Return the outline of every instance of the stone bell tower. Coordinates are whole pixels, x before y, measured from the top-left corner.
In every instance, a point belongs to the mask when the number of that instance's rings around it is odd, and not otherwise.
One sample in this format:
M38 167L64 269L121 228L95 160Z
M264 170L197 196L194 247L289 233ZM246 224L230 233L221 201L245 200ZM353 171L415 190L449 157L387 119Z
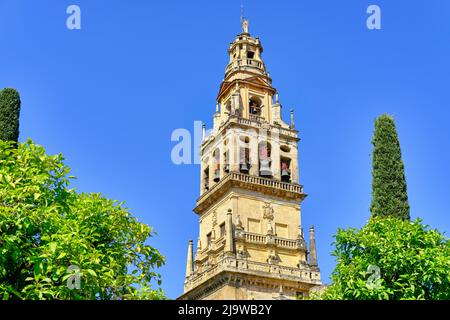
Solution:
M281 107L276 89L272 85L272 81L261 57L263 50L260 40L251 36L248 30L248 21L243 18L242 31L230 45L228 51L230 59L225 71L225 76L218 93L212 132L208 135L204 135L200 151L201 161L200 196L194 209L199 218L199 235L195 253L193 240L189 241L184 292L178 299L294 299L299 296L307 295L312 287L321 285L313 227L310 228L309 251L305 240L301 220L301 203L306 195L299 183L298 166L298 132L295 128L293 111L288 125L281 119Z

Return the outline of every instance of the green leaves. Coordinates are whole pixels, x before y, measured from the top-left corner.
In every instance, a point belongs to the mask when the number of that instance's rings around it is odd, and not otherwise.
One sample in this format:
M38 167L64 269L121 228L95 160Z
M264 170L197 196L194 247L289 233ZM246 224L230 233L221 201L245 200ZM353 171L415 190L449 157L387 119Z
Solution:
M407 192L407 188L403 162L401 156L400 144L398 138L395 123L392 117L384 114L376 119L375 124L375 130L372 142L374 146L372 156L372 198L371 211L373 216L394 216L400 219L406 220L410 220L409 206Z
M19 123L20 111L21 103L19 93L14 89L10 88L6 88L0 91L0 140L7 141L12 141L17 142L19 135ZM11 145L15 147L15 144Z
M48 156L42 147L29 140L23 144L19 144L17 149L11 148L12 142L0 141L0 297L7 299L158 299L164 298L161 288L153 288L151 284L158 283L161 277L153 270L163 265L164 259L158 250L148 245L148 241L152 234L150 227L136 220L121 203L106 198L99 194L79 194L69 188L69 168L64 165L62 155ZM80 282L80 289L75 285Z
M337 265L332 275L332 285L328 287L321 299L390 299L429 299L433 300L444 299L450 299L450 240L443 235L423 224L420 218L412 222L391 217L374 217L360 230L353 229L345 230L340 229L335 237L335 249L334 254L337 258ZM380 271L379 278L371 277L375 274L370 272L370 265L379 267Z

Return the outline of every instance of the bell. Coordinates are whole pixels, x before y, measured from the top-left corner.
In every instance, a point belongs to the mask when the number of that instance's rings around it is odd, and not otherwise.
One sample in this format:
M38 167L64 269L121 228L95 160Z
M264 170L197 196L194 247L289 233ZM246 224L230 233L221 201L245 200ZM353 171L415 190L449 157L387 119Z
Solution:
M220 179L220 170L215 170L214 177L213 181L216 182L218 182Z
M272 176L272 173L269 165L270 161L268 160L260 160L260 175L263 176Z
M243 173L247 173L249 172L249 168L247 163L242 163L240 166L240 171Z
M290 173L288 169L283 169L281 173L282 182L283 181L289 182L290 178Z

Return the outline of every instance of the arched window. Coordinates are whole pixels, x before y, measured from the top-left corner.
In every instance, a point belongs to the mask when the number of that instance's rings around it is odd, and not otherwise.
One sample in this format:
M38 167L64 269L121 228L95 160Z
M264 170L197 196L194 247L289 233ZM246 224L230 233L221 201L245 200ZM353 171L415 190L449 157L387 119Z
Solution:
M261 116L261 112L262 104L260 99L256 97L253 97L249 99L249 114L252 115L257 116Z
M281 180L284 182L290 182L291 180L291 168L290 170L291 159L282 157L280 161L281 175Z
M213 173L214 175L213 180L214 182L218 182L220 179L220 151L218 148L214 150L213 155L213 162L214 160L213 167Z
M204 163L204 168L205 168L203 172L203 187L204 191L208 191L209 189L209 174L210 172L208 164L209 160L208 159L208 157Z
M272 176L271 163L271 146L268 142L264 141L259 143L258 148L259 161L260 167L259 166L260 172L260 176L265 177L270 177Z
M239 155L240 159L239 165L240 163L240 172L243 173L248 174L250 169L250 151L249 146L250 138L246 136L242 136L240 137L241 143L240 151Z
M225 152L223 154L223 171L225 174L229 173L230 169L229 170L230 160L230 154L228 148L228 140L225 140L224 143L224 148Z

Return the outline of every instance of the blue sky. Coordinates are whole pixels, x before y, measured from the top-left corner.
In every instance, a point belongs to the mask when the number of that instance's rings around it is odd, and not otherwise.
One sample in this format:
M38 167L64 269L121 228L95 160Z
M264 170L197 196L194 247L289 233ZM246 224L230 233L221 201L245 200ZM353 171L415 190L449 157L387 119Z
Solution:
M158 236L150 241L167 257L167 265L162 269L163 287L171 299L181 294L184 278L187 241L197 237L198 220L192 209L199 194L199 165L174 166L170 160L172 130L179 128L193 130L194 120L203 120L211 127L216 95L228 60L226 48L240 30L240 1L132 1L42 0L38 1L0 0L0 87L16 87L22 96L21 142L30 137L52 154L62 152L77 179L75 184L79 191L100 192L109 197L125 201L133 214L156 229ZM277 1L245 0L244 4L252 35L260 37L265 50L263 58L279 92L285 120L291 107L296 110L296 123L301 135L299 154L300 180L309 195L303 205L304 226L315 224L320 265L325 283L334 267L331 244L337 228L360 227L368 220L371 188L371 139L375 117L385 112L395 116L405 163L412 218L421 217L432 226L449 234L450 126L450 2L446 0L396 1L364 0L326 1ZM382 12L382 30L375 31L366 29L366 8L371 4L380 5ZM70 31L66 27L66 7L72 4L80 5L82 15L82 29Z

